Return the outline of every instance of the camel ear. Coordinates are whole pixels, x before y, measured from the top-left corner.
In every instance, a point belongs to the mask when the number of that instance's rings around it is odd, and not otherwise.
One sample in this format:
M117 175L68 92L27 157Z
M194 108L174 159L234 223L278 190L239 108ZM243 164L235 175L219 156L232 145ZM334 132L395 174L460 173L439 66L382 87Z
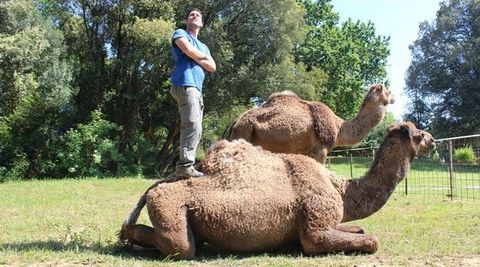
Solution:
M373 90L371 91L382 91L383 89L383 85L381 84L374 84L373 86L372 84L372 88Z
M396 124L398 125L394 125L389 128L390 135L397 135L410 140L412 139L412 135L411 130L406 124Z
M400 129L399 129L402 135L403 136L408 139L412 139L411 129L406 125L401 125Z

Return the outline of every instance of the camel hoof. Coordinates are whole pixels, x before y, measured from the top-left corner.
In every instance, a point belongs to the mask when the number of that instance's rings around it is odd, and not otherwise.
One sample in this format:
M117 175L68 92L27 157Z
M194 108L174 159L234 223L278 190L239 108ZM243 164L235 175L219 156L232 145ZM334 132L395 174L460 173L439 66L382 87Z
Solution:
M124 243L124 249L128 252L134 252L134 244L129 241L128 241Z
M369 236L371 237L366 240L365 248L366 246L365 252L371 254L373 254L378 250L379 246L379 239L375 236Z

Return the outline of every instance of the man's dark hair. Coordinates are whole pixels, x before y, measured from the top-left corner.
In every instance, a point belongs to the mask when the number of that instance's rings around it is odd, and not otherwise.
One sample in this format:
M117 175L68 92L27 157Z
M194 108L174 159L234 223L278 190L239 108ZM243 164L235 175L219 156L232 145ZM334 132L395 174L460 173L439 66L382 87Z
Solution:
M193 11L195 11L199 12L203 19L203 15L201 11L197 8L189 8L186 13L185 18L186 19L188 19L189 14Z

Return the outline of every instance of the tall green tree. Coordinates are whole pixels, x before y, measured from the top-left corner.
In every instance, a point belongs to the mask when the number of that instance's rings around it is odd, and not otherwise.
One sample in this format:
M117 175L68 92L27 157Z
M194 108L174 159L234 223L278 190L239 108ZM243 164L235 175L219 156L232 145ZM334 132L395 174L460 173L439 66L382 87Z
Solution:
M340 117L349 118L355 114L364 96L366 87L372 83L379 82L385 82L387 58L390 52L388 48L389 38L377 35L373 23L354 22L350 19L340 25L338 14L334 13L329 0L298 0L306 9L305 19L308 29L306 40L296 50L297 60L304 63L309 68L316 67L320 68L328 75L327 88L318 98L332 108Z
M413 59L408 71L406 81L406 90L412 100L410 111L405 117L411 119L421 126L427 126L437 136L450 136L472 134L480 131L480 121L478 117L480 110L480 52L480 0L452 0L442 2L434 22L423 22L420 26L419 37L410 47Z
M30 177L36 175L46 175L51 173L55 164L55 152L51 146L59 137L60 132L65 123L63 117L71 107L70 103L75 91L70 85L72 77L72 69L70 63L66 58L63 33L55 28L51 21L42 16L33 1L20 0L18 1L4 1L0 3L0 127L0 176L23 177Z
M172 63L170 52L170 36L174 29L174 13L171 1L136 1L132 0L118 1L66 0L41 0L41 6L45 13L52 15L65 34L69 50L69 55L76 64L74 84L80 88L79 92L75 97L76 123L88 123L92 111L99 110L105 114L105 118L121 127L119 138L119 151L128 156L133 163L144 164L145 158L151 158L165 140L165 135L175 118L174 108L168 96L168 79L171 71Z

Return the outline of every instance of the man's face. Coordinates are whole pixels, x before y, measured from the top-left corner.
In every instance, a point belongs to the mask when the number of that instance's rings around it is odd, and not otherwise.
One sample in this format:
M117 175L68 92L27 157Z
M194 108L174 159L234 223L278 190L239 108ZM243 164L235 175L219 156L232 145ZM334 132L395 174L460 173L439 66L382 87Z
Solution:
M199 27L199 28L203 26L202 16L201 15L198 11L194 10L190 12L187 18L186 24L189 25Z

